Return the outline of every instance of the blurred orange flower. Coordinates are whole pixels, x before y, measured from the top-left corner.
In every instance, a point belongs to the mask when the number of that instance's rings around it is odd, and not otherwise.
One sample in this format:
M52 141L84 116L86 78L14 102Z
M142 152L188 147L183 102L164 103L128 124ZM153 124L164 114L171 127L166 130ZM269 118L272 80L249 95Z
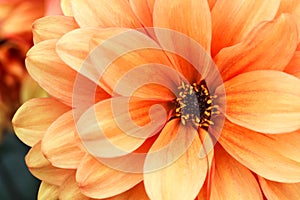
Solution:
M14 113L21 103L30 98L35 97L40 95L44 95L44 93L39 87L27 74L25 67L25 62L24 62L26 53L33 44L32 41L32 25L33 21L45 15L45 11L49 9L48 14L49 13L55 10L47 7L44 1L38 0L1 0L0 3L0 114L1 118L0 125L0 136L4 130L11 130L11 120Z
M34 45L27 54L26 63L29 74L53 97L31 100L22 105L14 116L13 123L18 137L26 144L32 147L26 157L26 162L31 173L42 181L39 192L39 199L209 199L298 199L300 188L300 159L299 155L300 103L299 73L299 58L300 2L281 0L262 1L252 0L246 1L234 0L229 3L225 0L210 1L202 0L114 0L108 1L84 0L65 1L60 4L65 16L50 16L37 20L33 25ZM205 50L199 50L195 42L201 45ZM141 160L135 159L136 154L142 155ZM194 61L199 67L193 67L190 61ZM166 45L175 52L165 50ZM179 52L186 56L174 55Z

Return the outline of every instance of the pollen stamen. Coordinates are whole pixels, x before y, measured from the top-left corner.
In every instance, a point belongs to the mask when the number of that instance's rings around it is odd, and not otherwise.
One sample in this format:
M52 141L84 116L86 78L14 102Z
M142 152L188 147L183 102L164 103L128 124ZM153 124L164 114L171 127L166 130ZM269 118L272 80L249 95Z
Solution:
M194 83L190 85L182 82L178 88L178 97L176 101L175 117L181 118L181 123L184 125L191 123L195 127L201 127L207 129L210 125L214 125L214 123L211 119L212 115L221 113L218 110L219 106L214 104L214 99L216 99L218 95L210 95L210 94L205 81L203 79L200 84Z

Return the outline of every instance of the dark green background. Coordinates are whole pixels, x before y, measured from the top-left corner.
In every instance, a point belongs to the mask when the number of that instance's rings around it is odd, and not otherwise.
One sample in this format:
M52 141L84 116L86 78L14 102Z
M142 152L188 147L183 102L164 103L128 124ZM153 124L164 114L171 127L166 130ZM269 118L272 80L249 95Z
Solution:
M26 166L24 158L29 149L29 147L22 143L13 133L5 132L3 138L3 139L0 143L0 200L33 200L37 199L37 195L40 182L35 178L31 175Z

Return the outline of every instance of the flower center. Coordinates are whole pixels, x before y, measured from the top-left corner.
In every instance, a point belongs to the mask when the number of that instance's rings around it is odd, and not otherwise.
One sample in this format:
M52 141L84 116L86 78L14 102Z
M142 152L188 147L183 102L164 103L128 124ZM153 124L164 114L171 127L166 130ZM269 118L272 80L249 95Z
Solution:
M191 124L195 127L201 127L207 130L209 126L214 124L214 122L210 120L212 115L213 114L217 114L220 112L214 109L218 108L218 105L213 105L213 101L217 96L211 96L207 87L206 83L203 79L200 84L194 83L190 85L183 82L181 84L178 88L178 97L176 101L175 117L180 117L182 125Z

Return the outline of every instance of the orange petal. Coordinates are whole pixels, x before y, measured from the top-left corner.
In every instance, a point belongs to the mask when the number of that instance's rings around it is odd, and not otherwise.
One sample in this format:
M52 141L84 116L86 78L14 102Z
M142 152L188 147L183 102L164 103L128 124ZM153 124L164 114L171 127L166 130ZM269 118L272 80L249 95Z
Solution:
M179 79L176 71L171 68L168 59L156 43L148 37L138 31L121 28L93 29L89 28L84 28L73 31L67 34L60 39L57 45L57 51L60 57L70 66L77 71L84 74L88 78L96 83L101 77L101 86L111 93L114 88L116 93L126 96L132 95L132 90L149 83L159 83L171 89L174 89L174 81L170 80L171 74L173 80ZM139 94L142 96L146 94L149 99L155 95L165 99L169 96L172 100L175 96L169 93L171 92L160 86L160 93L156 92L158 87L151 85L143 87L144 94ZM74 41L76 41L76 45L73 45ZM150 48L158 48L157 50ZM140 50L136 49L143 48ZM104 57L107 59L102 59Z
M151 157L147 157L145 165L146 169L150 167L150 165L156 165L160 163L165 164L159 168L154 168L155 171L144 174L144 182L147 193L151 199L161 200L162 199L194 199L199 192L205 180L208 167L207 160L199 157L199 153L202 145L195 129L190 126L179 125L178 120L173 120L167 124L167 125L153 145L150 150L150 152L157 152L158 156ZM174 138L178 134L182 140L177 142L172 146L164 147L170 142L170 138ZM179 149L185 146L187 150L184 152L179 152L175 147L179 145ZM162 148L167 148L165 152L161 152ZM173 161L177 156L177 160ZM181 126L181 128L177 126Z
M41 200L57 200L58 198L59 191L59 187L55 185L48 184L47 182L43 181L42 181L40 185L39 191L38 194L38 199Z
M293 57L288 65L286 66L285 71L286 72L294 75L298 77L299 79L300 77L300 51L296 51Z
M45 181L50 184L57 185L61 185L70 175L70 174L74 173L74 170L70 170L57 168L51 165L51 163L46 159L42 153L41 148L41 143L39 142L31 148L31 149L28 153L25 158L26 163L29 169L29 170L34 176L43 181Z
M179 0L156 0L154 6L153 17L153 21L154 27L159 27L166 28L183 33L195 40L207 50L207 52L210 52L211 38L211 17L209 7L207 0L187 0L183 1ZM166 36L157 35L158 38L162 37L164 38Z
M91 79L96 79L95 75L98 74L101 84L107 87L110 92L119 94L123 96L132 96L135 92L134 96L148 99L173 100L174 96L171 91L177 90L180 74L172 68L168 58L158 45L149 37L135 30L117 29L106 29L95 35L91 43L90 49L94 49L90 57L92 66L97 69L96 73L91 73L91 75L95 77ZM143 90L134 91L141 87ZM115 35L111 34L115 31ZM107 59L100 59L104 57ZM109 36L111 38L107 40Z
M294 19L297 24L298 28L298 33L300 33L300 2L297 0L281 0L280 6L278 10L277 15L278 16L283 13L288 13L292 14ZM300 41L300 37L298 41L299 43Z
M83 114L77 124L77 130L83 143L88 151L97 157L110 158L125 155L133 151L143 144L145 140L158 132L164 124L167 119L167 111L157 103L143 100L132 101L124 97L119 97L102 101L92 107Z
M57 39L43 41L37 44L28 52L26 60L26 65L29 73L32 77L35 80L50 94L64 103L72 107L73 100L79 100L83 103L87 103L90 101L94 101L94 99L88 99L93 97L87 96L91 93L94 94L95 92L98 99L98 97L105 98L109 96L102 90L98 88L96 84L87 79L83 77L64 63L58 56L55 50L56 43ZM80 79L81 83L82 83L79 89L77 87L77 96L74 96L74 83Z
M226 99L226 116L231 122L258 132L269 133L282 133L294 131L300 128L300 88L295 86L300 84L300 80L297 78L283 72L268 70L262 70L258 71L255 71L244 73L226 82L225 81ZM224 96L219 98L224 99Z
M62 11L65 16L73 16L72 8L71 4L71 0L61 0L61 7Z
M285 14L273 21L264 23L258 26L252 31L247 36L242 42L234 46L222 49L216 56L214 60L220 71L224 80L227 80L243 72L266 69L278 70L283 71L286 66L292 57L295 51L297 43L297 29L295 24L290 15Z
M129 2L131 6L133 11L143 25L143 26L147 27L151 27L153 26L152 13L149 7L148 0L129 0Z
M260 23L264 21L272 20L275 16L279 6L280 0L261 1L253 0L232 0L229 4L227 0L218 0L215 4L212 10L212 55L215 56L222 48L230 46L235 44L239 42L246 37L247 34L256 26Z
M30 100L22 105L16 113L12 121L14 128L15 132L19 139L23 141L26 145L33 146L41 140L49 126L61 115L71 109L53 98L43 98L41 99L34 99ZM44 112L47 111L47 113Z
M78 26L74 19L72 17L60 16L48 16L42 18L35 21L33 25L33 39L35 44L42 41L50 39L58 39L66 33L74 29L78 28Z
M208 5L209 3L210 10L212 10L214 6L217 1L218 0L208 0Z
M75 179L75 174L72 174L63 184L60 188L59 191L59 196L58 200L59 199L65 200L63 199L69 200L67 199L74 200L91 200L90 198L85 196L81 193L78 185Z
M97 160L88 154L82 161L77 170L76 179L79 185L81 192L85 195L92 198L105 198L113 196L121 193L131 188L143 180L142 174L135 174L118 171L114 169L108 167L102 164Z
M72 169L76 169L85 154L84 150L80 148L80 141L77 141L75 136L76 132L75 127L73 116L73 112L69 111L57 119L48 129L42 141L42 150L47 159L51 162L52 165L61 168Z
M100 31L101 33L101 29L91 28L85 28L83 29L77 29L70 32L66 34L57 42L56 46L56 50L59 57L69 66L78 72L81 67L84 61L88 55L89 53L89 43L93 35Z
M26 61L26 65L29 73L33 79L37 81L43 89L44 89L50 94L57 98L67 105L71 105L72 99L73 84L76 76L76 72L63 63L63 62L57 55L55 51L56 41L55 39L41 42L31 48L27 55ZM65 75L68 74L68 77Z
M139 21L132 11L128 0L109 0L111 1L103 0L71 0L72 9L75 19L81 27L119 27L138 28L142 26Z
M270 181L265 179L261 177L259 177L259 182L264 193L267 198L267 199L278 200L295 200L300 199L300 183L289 183L291 184L286 183L282 183Z
M145 183L141 182L129 190L123 193L110 198L105 199L108 200L149 200L149 198L146 193L145 189L144 184Z
M228 121L226 121L223 128L223 131L219 139L219 141L223 147L228 153L245 166L259 175L270 180L291 183L300 181L300 163L299 150L300 144L299 146L300 136L299 131L285 134L263 134L249 130L245 128L235 125Z
M263 199L261 191L258 183L254 175L245 167L235 160L229 155L225 152L223 148L217 145L215 151L216 166L215 173L213 180L212 188L211 199L218 200L218 199L223 200L247 200L251 199L256 200Z
M147 0L149 9L150 9L150 13L153 13L154 5L156 0Z

